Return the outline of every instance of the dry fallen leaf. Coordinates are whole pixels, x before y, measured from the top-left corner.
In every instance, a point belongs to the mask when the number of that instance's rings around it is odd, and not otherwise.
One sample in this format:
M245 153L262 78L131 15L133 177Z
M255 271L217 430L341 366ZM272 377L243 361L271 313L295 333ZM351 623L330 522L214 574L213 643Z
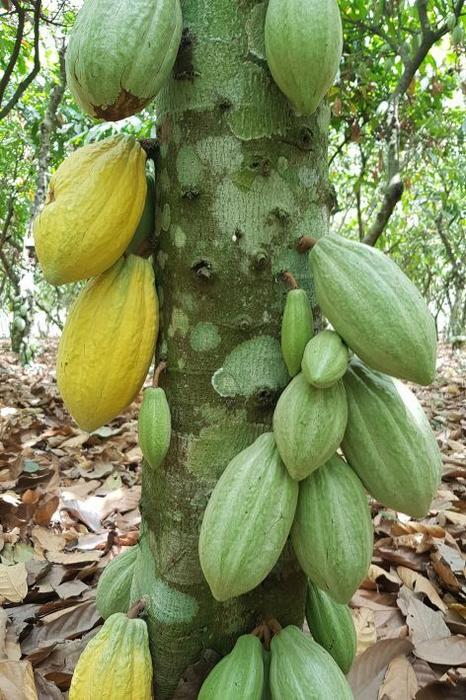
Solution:
M357 609L352 609L352 614L357 636L357 649L356 654L358 655L362 653L377 641L377 636L374 617L374 612L368 608L362 607Z
M27 594L27 570L24 563L20 563L9 566L0 563L0 601L3 599L13 603L21 602Z
M427 596L433 605L437 607L441 611L445 612L448 607L441 599L434 587L429 580L422 575L408 568L402 566L398 566L397 571L398 575L404 584L417 593L421 592Z
M441 639L428 639L415 645L414 654L424 660L434 664L443 664L449 666L458 666L466 664L466 638L462 635L456 635Z
M0 661L0 696L1 700L37 700L37 695L32 667L30 663L26 661L11 661Z
M357 657L347 677L350 686L354 695L357 700L378 700L378 692L381 684L385 676L388 666L393 659L400 655L406 655L410 653L412 649L412 644L408 640L392 639L379 641Z
M405 655L399 655L392 660L389 665L383 682L379 689L378 700L413 700L418 690L418 684L415 672Z

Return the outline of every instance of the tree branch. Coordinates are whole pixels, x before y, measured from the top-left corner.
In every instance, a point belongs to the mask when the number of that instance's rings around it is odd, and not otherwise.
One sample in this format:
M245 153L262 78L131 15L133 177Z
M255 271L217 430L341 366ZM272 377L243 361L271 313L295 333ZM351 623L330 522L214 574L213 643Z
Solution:
M39 29L40 21L41 6L42 0L36 0L34 8L34 64L32 70L24 80L19 83L13 95L3 108L0 111L0 119L3 119L13 108L16 105L23 94L39 72L40 68L40 47L39 43L40 35ZM20 5L13 0L12 1L19 10Z
M26 14L23 8L19 4L15 4L18 16L18 24L16 34L15 43L6 68L0 82L0 107L3 101L5 91L13 72L21 50L22 41L24 34L25 18Z

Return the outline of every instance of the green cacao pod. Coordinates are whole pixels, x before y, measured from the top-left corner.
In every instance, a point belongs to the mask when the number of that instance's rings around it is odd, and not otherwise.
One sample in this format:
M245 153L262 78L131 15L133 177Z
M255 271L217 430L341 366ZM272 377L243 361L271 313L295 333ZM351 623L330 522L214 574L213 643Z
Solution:
M272 433L265 433L247 448L239 453L228 465L214 488L203 517L199 541L199 552L201 567L214 597L221 602L250 591L263 581L277 561L288 537L295 512L299 486L289 476L279 456Z
M292 479L301 480L307 477L334 453L342 440L347 420L347 403L344 387L341 381L326 389L320 389L309 385L302 372L293 379L280 396L275 409L273 419L273 428L278 451Z
M394 262L380 251L361 243L347 240L337 235L329 235L320 239L310 253L310 262L318 303L336 331L353 351L368 365L382 372L425 385L431 382L435 374L436 358L436 333L434 321L420 293Z
M301 362L306 345L313 334L313 320L312 311L307 293L304 289L293 289L288 292L286 300L281 329L281 344L282 354L289 373L291 377L295 376L300 370Z
M171 436L171 415L165 392L161 387L150 387L144 390L143 399L138 420L138 424L139 444L145 460L153 470L157 470L164 460L169 448Z
M130 592L134 566L138 551L138 546L133 546L116 557L106 566L98 581L96 597L96 607L101 616L106 619L116 612L127 613L130 603Z
M348 397L349 411L348 423L342 446L346 458L373 497L386 506L418 518L425 516L438 487L442 468L441 454L425 413L415 396L403 383L388 376L371 370L354 358L344 379Z
M140 619L129 619L124 613L115 613L108 618L99 632L88 644L80 656L73 675L68 700L150 700L152 696L152 667L146 623Z
M265 44L267 61L275 82L283 93L287 96L298 114L312 114L317 108L334 81L342 53L342 28L340 14L336 0L269 0L265 24Z
M262 647L262 651L264 667L264 685L262 697L262 700L271 700L270 681L270 672L271 656L271 652Z
M348 673L355 658L357 642L356 632L350 609L347 605L338 603L311 582L309 582L307 591L306 612L306 617L310 631L315 641L323 647L334 659L344 674Z
M81 108L89 115L109 121L115 121L132 115L139 111L155 97L168 78L176 58L181 39L182 25L182 14L179 0L100 0L86 0L78 16L70 38L66 54L66 75L69 88Z
M264 685L264 664L262 654L262 645L258 638L250 634L246 634L239 637L232 651L215 666L204 682L198 696L198 700L237 700L241 699L248 700L262 700Z
M313 582L338 602L347 604L366 575L371 561L373 546L373 531L370 511L366 495L362 483L350 467L335 454L331 459L300 484L298 504L291 534L293 546L298 560L303 570Z
M146 197L143 211L137 228L126 252L129 253L139 254L145 251L150 246L154 236L155 228L155 179L152 173L146 173L147 190Z
M324 330L318 334L307 343L302 360L302 372L308 382L314 386L321 388L327 388L331 386L341 379L346 371L348 365L349 357L348 349L338 334L330 330Z
M354 700L351 690L342 672L331 656L319 645L295 626L287 626L272 638L271 647L270 683L272 700Z

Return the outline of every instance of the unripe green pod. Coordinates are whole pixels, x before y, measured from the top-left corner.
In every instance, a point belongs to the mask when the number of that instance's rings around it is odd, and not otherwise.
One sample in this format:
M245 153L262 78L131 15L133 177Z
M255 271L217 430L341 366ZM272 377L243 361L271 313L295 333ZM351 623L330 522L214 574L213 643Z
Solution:
M308 585L306 607L306 617L310 631L315 640L319 644L330 654L340 667L344 674L348 673L355 658L357 642L356 632L350 609L347 605L336 602L327 594L310 581Z
M161 387L150 387L145 390L138 420L139 444L145 460L153 470L157 470L164 460L169 448L171 436L171 415L165 392Z
M345 373L348 365L349 355L348 349L340 337L336 332L329 330L324 330L318 334L307 343L302 360L302 367L303 375L310 384L319 388L327 388L331 386L341 379Z
M281 344L282 354L290 376L293 377L300 371L302 358L306 345L313 335L313 316L308 296L305 290L297 288L289 291L287 295L282 321L281 332Z
M139 254L144 247L149 245L154 235L155 227L155 179L152 173L146 173L147 189L145 204L138 226L130 243L127 249L127 253Z
M272 638L271 647L270 685L272 700L354 700L352 692L346 679L336 663L326 650L295 626L289 625Z
M96 597L96 607L101 616L106 619L116 612L127 613L130 602L130 592L132 581L134 566L139 548L138 546L134 546L115 557L105 568L98 581Z
M256 637L250 634L246 634L239 637L232 651L215 666L204 682L198 696L198 700L262 700L264 685L264 666L261 641Z

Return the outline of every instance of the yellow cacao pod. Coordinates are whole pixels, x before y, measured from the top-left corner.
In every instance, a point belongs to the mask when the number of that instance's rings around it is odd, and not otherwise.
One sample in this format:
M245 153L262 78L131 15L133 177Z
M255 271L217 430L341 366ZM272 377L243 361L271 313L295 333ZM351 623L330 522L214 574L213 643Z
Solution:
M57 383L64 402L70 413L82 429L92 431L114 418L131 403L141 388L148 371L154 351L158 327L158 304L151 261L130 254L127 258L122 258L109 270L89 282L79 294L69 313L59 345L57 363Z
M152 700L152 667L146 623L140 619L130 619L124 613L115 613L109 617L99 632L87 645L79 659L72 678L68 700Z
M82 147L66 158L51 178L45 206L34 222L34 236L37 255L45 277L51 284L58 285L88 278L97 275L111 267L125 251L136 230L144 208L147 188L145 170L146 154L134 137L118 135Z

